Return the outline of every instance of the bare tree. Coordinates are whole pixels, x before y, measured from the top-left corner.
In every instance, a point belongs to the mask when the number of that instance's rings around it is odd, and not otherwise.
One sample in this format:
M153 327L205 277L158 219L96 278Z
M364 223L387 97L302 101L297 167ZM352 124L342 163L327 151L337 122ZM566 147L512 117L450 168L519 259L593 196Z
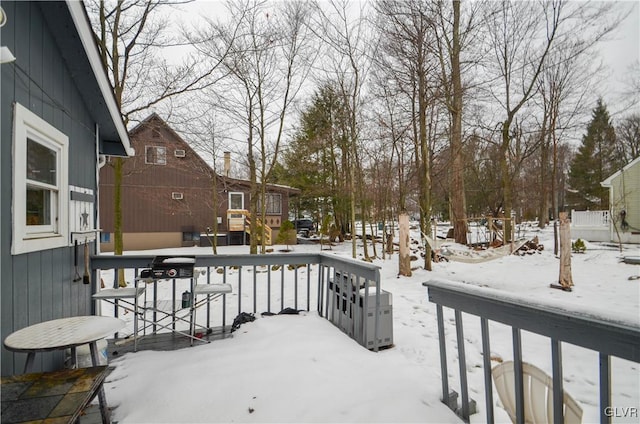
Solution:
M378 194L378 222L395 222L399 213L407 210L408 196L417 188L412 183L415 179L415 173L412 166L415 160L411 130L412 116L407 112L406 99L397 81L389 77L390 64L386 59L386 55L379 55L374 72L373 92L375 97L377 107L371 113L370 122L377 122L373 128L376 132L371 141L373 145L369 150L375 175L373 179L375 187L372 191ZM394 234L394 226L383 225L383 237L388 246L383 251L383 258L386 253L393 253L391 240Z
M259 241L261 245L261 252L265 253L266 239L262 223L266 222L266 184L275 166L286 129L288 113L306 78L314 56L308 48L308 29L305 25L309 18L310 8L306 2L269 3L255 0L246 1L225 3L231 19L231 24L210 22L208 39L218 42L203 46L203 52L213 57L220 57L220 50L229 51L222 63L228 75L224 82L224 95L212 93L228 116L238 124L238 130L244 135L250 186L249 212L251 217L250 226L251 239L250 252L256 254Z
M212 248L213 254L217 254L218 214L218 207L221 202L221 198L229 191L227 184L228 170L223 168L222 178L219 165L218 167L219 158L229 153L224 146L229 130L217 118L215 112L215 106L211 105L206 115L200 117L196 120L192 120L188 130L193 139L192 141L193 147L199 151L203 157L207 158L213 171L212 183L211 186L212 192L210 201L212 217L211 226L206 228L207 237L209 237Z
M640 113L634 113L624 117L623 117L616 127L616 140L618 155L623 163L628 163L639 156L640 156Z
M451 220L453 224L455 241L466 245L467 241L467 233L464 173L464 162L462 145L463 137L463 89L462 78L463 66L461 57L463 48L467 48L475 30L476 6L468 3L468 10L466 18L461 29L461 0L452 0L452 6L450 10L444 1L440 0L434 3L435 17L433 26L436 37L437 56L439 60L441 69L440 76L444 102L450 114L451 123L450 128L450 188Z
M328 3L327 8L317 7L318 18L312 25L315 34L322 42L325 48L325 55L324 72L325 78L335 81L344 106L347 112L348 118L344 129L348 146L347 154L348 188L350 203L350 219L352 238L352 257L356 258L356 204L357 200L356 189L357 179L362 177L356 173L360 166L358 159L358 145L360 141L361 118L363 103L363 88L370 65L370 57L368 51L371 47L364 14L363 5L357 5L348 1L333 0ZM365 216L362 216L363 223L362 228L366 254L366 234Z
M539 81L538 91L543 110L542 123L540 131L540 145L539 193L540 193L538 215L540 228L544 227L550 209L554 223L554 252L557 254L559 248L556 222L560 208L558 204L559 154L559 146L579 124L579 118L583 112L587 95L593 87L589 77L597 70L590 64L590 58L583 46L574 41L568 45L556 46L550 57L550 63L544 70ZM592 68L592 72L584 71Z
M626 109L630 109L636 106L640 103L640 61L636 61L629 66L627 75L628 79L625 83L626 87L623 95L627 99L627 104Z
M382 49L394 59L393 77L401 81L404 87L411 113L411 120L415 152L415 158L419 196L421 233L428 238L431 234L432 201L431 196L432 183L431 166L432 154L430 144L435 133L436 113L435 109L437 85L434 81L436 79L437 65L432 47L435 43L433 32L433 14L429 2L399 2L382 0L375 3L379 18L379 27L383 30L382 39ZM425 269L431 270L431 246L425 240Z
M493 98L499 103L504 115L500 124L501 142L500 146L503 199L503 209L506 219L505 235L510 238L511 230L510 220L513 204L512 175L514 171L512 161L512 126L520 112L527 107L530 101L537 93L538 83L550 61L554 47L565 49L571 46L578 46L571 51L573 56L583 54L610 32L620 21L619 17L608 17L612 4L599 4L595 5L559 0L546 0L540 3L526 2L500 2L496 9L486 14L487 45L492 54L493 62L485 68L489 74L491 81L500 82L490 88Z
M168 6L182 4L184 1L156 0L107 1L101 0L94 0L86 3L92 20L99 52L114 89L115 97L126 125L135 116L162 102L182 94L201 89L212 83L210 77L216 68L193 57L188 57L182 64L172 65L162 58L160 51L164 48L180 44L168 31L169 26L167 20L159 15L159 11ZM118 157L113 161L115 174L114 201L114 254L119 255L123 252L121 195L123 171L123 158ZM120 274L119 279L120 284L124 284L124 277Z
M500 162L501 166L503 197L503 206L505 218L505 242L510 241L512 224L510 220L513 205L512 190L512 174L510 160L510 153L512 137L512 126L518 113L535 93L535 88L560 25L563 3L546 1L542 4L525 2L500 2L497 10L486 15L489 39L494 61L490 69L494 70L502 86L494 92L494 97L500 104L505 113L501 126Z

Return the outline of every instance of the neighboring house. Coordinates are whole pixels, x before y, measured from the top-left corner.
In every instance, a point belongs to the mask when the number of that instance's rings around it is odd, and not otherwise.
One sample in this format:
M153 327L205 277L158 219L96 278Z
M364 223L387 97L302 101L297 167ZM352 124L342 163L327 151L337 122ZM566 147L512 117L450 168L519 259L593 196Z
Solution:
M1 340L14 331L44 321L64 317L92 314L92 285L77 280L75 262L83 264L84 243L88 243L90 253L95 253L98 217L95 205L97 197L97 166L100 155L132 155L128 136L98 52L87 14L82 3L77 1L44 2L4 1L0 5L5 19L0 19L0 43L2 47L0 99L1 169L3 194L1 200ZM23 373L26 354L8 352L3 345L1 359L2 376ZM48 371L63 367L63 351L36 354L34 371Z
M246 230L249 205L249 181L217 175L214 197L214 170L183 139L156 114L152 114L129 132L136 155L124 161L121 188L122 224L124 250L138 250L189 246L210 245L210 237L213 237L214 219L218 222L217 245L234 244L244 244L249 239ZM112 251L114 240L114 178L113 161L109 161L100 170L101 251ZM267 185L267 225L274 230L271 240L275 240L277 230L289 214L289 194L296 194L298 190L283 186ZM207 237L207 228L212 229Z
M581 238L588 241L606 241L628 243L640 243L640 156L628 164L621 170L615 173L600 184L609 189L609 197L610 210L586 211L572 211L571 224L572 239Z
M609 188L611 214L610 225L610 237L611 241L620 241L624 243L640 243L640 155L622 169L611 176L600 184L604 187Z

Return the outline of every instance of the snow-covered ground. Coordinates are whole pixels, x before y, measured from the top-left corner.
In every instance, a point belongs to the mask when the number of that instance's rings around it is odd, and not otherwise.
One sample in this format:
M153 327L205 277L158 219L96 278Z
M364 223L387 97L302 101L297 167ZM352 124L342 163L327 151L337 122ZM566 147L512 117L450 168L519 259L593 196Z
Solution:
M532 255L501 257L480 263L438 262L431 273L420 269L421 260L415 261L413 277L398 277L398 254L373 262L381 268L382 289L393 293L394 347L376 353L367 351L314 312L263 317L256 313L256 321L242 325L233 337L173 352L142 351L125 355L110 362L115 368L105 384L108 403L115 408L112 418L119 423L268 422L359 422L461 422L439 400L441 393L440 366L435 305L429 302L423 282L432 279L444 279L507 292L524 300L551 304L627 323L640 330L640 280L628 278L640 274L640 266L621 263L621 256L639 256L640 247L625 245L622 254L614 246L588 243L586 253L573 255L572 268L575 287L571 293L549 288L549 284L557 282L559 269L548 230L538 232L532 228L527 237L538 236L545 249ZM583 423L599 422L598 388L598 353L563 343L563 369L566 389L584 409ZM465 315L466 356L470 395L477 403L479 412L471 417L471 423L485 422L481 339L478 318ZM613 406L640 409L640 364L612 358ZM548 339L525 332L523 336L523 359L551 373L551 348ZM512 358L511 329L491 323L491 357L507 360ZM450 361L455 360L455 333L451 310L445 314L452 389L457 390L457 366ZM210 254L210 248L187 248L148 252L155 254ZM324 252L349 257L352 245L348 242ZM248 253L248 246L220 247L218 253ZM296 245L294 252L319 251L319 245ZM508 416L502 409L495 408L497 422L509 422ZM617 417L613 422L638 422L638 415L625 418ZM447 249L458 250L465 247L450 245Z

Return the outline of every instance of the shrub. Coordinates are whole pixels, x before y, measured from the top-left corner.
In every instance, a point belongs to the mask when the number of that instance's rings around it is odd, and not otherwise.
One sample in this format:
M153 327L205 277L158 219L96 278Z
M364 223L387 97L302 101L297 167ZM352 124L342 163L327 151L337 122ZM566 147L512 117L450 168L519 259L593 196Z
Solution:
M296 237L295 226L291 221L287 220L281 224L276 241L276 243L281 244L285 244L288 246L296 243Z
M584 253L586 250L586 246L584 242L584 241L579 238L574 242L572 242L572 251L575 253Z

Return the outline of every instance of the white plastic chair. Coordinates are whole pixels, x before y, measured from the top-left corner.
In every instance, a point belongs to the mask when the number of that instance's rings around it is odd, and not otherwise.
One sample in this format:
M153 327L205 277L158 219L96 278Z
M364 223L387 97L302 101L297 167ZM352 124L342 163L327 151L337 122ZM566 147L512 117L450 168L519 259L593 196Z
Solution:
M553 423L553 379L543 371L533 365L523 362L523 378L525 423ZM493 380L501 402L513 423L516 423L515 389L514 366L513 361L508 361L493 367L492 372ZM564 396L564 423L581 423L583 410L576 401L565 391Z

